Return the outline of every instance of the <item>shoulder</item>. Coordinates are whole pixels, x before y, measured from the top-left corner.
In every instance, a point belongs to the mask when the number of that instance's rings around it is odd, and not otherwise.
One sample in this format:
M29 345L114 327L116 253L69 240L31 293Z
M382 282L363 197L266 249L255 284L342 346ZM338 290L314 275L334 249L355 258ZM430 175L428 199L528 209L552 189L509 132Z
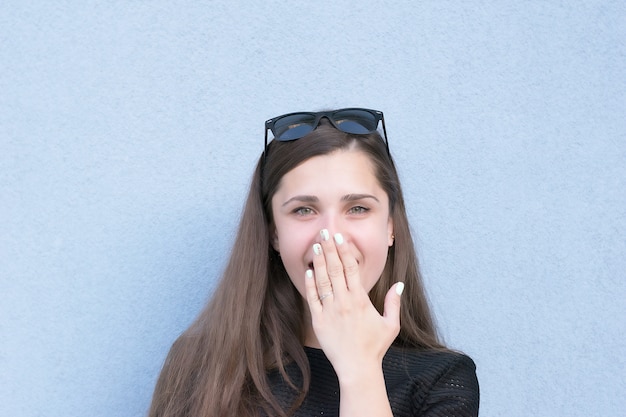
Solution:
M456 369L465 369L469 371L475 372L476 367L474 361L468 356L462 353L449 350L429 350L407 349L391 347L384 358L384 363L389 370L397 370L402 372L421 373L426 373L437 374L446 371L451 368Z
M476 373L476 365L470 357L464 354L448 350L428 350L406 349L392 347L387 353L383 361L383 369L390 396L395 393L399 401L403 403L412 410L417 410L424 415L430 415L437 410L446 412L446 415L471 416L478 414L479 388Z

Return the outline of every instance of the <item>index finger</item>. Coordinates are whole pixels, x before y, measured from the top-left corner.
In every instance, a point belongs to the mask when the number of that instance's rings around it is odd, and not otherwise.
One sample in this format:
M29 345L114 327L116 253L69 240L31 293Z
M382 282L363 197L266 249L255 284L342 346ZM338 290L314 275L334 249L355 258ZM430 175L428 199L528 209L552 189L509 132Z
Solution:
M323 229L321 232L322 238L320 245L323 251L323 256L318 256L314 257L314 264L317 278L317 274L319 271L321 277L324 278L330 282L336 299L340 299L342 295L347 291L347 284L344 273L344 267L337 251L336 244L331 240L327 229Z

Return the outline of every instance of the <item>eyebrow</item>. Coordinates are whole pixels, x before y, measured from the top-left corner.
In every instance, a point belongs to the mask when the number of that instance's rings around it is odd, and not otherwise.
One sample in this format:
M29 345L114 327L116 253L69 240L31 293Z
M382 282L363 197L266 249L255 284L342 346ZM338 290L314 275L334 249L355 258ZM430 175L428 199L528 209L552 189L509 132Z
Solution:
M344 196L340 199L343 201L354 201L366 199L372 199L376 201L377 202L379 202L379 199L373 195L369 194L349 194Z
M296 201L306 203L314 203L319 202L319 198L315 196L311 195L299 195L291 198L282 204L283 207L287 205L292 202ZM360 200L367 199L372 199L379 203L379 199L373 195L369 194L349 194L342 196L341 201L347 201L347 202Z

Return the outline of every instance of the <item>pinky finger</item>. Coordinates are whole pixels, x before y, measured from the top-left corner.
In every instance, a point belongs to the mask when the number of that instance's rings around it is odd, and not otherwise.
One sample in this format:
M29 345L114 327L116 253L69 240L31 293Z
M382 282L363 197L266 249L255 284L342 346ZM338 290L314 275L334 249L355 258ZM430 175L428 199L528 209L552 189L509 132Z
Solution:
M305 272L305 284L306 298L310 309L312 313L322 310L322 306L315 281L314 274L313 270L309 269Z

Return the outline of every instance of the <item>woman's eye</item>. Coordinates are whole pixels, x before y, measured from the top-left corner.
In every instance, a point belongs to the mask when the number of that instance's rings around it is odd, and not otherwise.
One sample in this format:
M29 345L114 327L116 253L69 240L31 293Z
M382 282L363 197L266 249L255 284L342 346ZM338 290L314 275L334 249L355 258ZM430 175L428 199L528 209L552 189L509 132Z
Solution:
M370 210L369 209L365 207L361 206L357 206L350 208L349 213L352 214L361 214L365 213Z
M302 216L309 215L313 213L313 211L311 208L307 207L300 207L292 211L296 214Z

